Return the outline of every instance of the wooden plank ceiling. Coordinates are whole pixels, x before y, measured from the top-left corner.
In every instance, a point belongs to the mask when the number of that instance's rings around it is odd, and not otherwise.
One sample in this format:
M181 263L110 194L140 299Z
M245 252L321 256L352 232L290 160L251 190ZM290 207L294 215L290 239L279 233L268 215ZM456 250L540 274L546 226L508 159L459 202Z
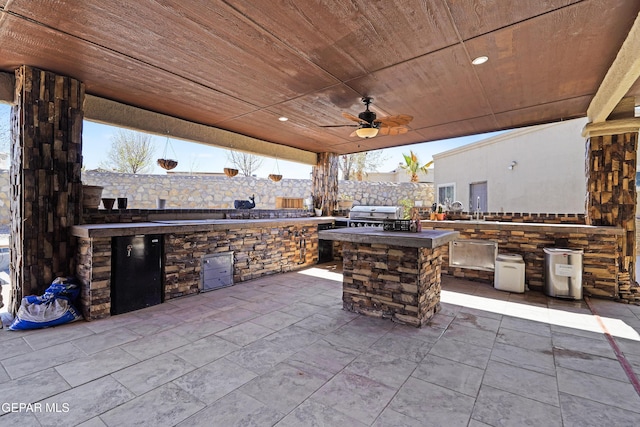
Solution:
M557 0L535 1L475 0L259 0L108 0L0 0L0 71L12 72L23 63L64 74L85 82L88 94L264 140L313 152L348 153L492 131L585 116L589 104L640 10L640 0ZM380 116L406 114L414 116L406 134L365 140L348 136L354 129L346 127L326 128L319 126L350 124L340 113L358 114L364 109L359 98L366 95L374 97L373 110ZM475 66L470 61L481 54L490 57L486 64ZM635 84L626 96L640 96L640 84ZM290 118L287 122L277 121L281 115Z

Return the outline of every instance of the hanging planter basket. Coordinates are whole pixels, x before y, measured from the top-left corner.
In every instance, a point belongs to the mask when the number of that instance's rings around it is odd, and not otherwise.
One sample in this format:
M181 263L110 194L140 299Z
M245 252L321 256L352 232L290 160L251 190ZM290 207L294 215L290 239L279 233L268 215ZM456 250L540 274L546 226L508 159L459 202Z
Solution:
M178 164L179 163L175 160L169 159L158 159L157 162L159 166L166 170L171 170L175 168Z
M282 178L283 177L280 173L279 167L278 165L278 161L276 158L275 163L274 173L268 175L268 178L274 182L279 182Z
M167 151L169 147L175 156L175 151L174 151L169 139L168 134L166 140L163 154L163 158L157 159L157 164L162 168L166 170L172 170L178 165L178 161L176 160L166 158L167 156Z
M233 177L237 175L238 173L238 169L230 168L224 168L224 172L227 177Z

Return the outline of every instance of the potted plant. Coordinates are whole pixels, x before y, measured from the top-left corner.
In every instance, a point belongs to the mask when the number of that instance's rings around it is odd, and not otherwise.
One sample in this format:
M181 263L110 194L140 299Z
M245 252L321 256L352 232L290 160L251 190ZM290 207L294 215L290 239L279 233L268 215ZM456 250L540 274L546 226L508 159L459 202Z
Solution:
M443 220L445 219L445 215L443 206L439 204L437 214L436 213L437 220Z
M403 208L402 215L402 219L406 220L411 219L411 211L414 206L413 200L407 199L400 199L398 203Z
M316 216L322 216L324 207L323 199L321 195L316 196L312 195L314 210Z
M99 207L101 201L103 188L102 186L88 185L82 185L82 203L84 208L95 209Z

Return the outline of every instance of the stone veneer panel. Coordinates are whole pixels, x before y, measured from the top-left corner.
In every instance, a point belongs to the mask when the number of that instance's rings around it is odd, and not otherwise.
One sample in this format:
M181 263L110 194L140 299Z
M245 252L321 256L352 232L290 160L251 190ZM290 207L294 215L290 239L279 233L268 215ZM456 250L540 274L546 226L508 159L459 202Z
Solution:
M82 287L80 298L80 305L85 319L93 320L110 316L111 304L111 238L78 238L76 276L81 283Z
M82 187L81 183L82 135L84 88L82 81L24 65L16 70L16 104L12 107L11 122L12 131L10 179L11 243L11 306L8 310L15 314L24 295L40 295L56 277L68 275L74 268L75 239L69 234L69 227L80 222Z
M343 242L342 246L343 262L343 305L346 310L370 316L385 318L419 327L425 323L440 310L440 263L442 255L442 248L429 249L425 248L412 248L374 244Z
M290 271L318 263L318 245L317 224L310 223L292 226L239 228L231 228L225 231L213 231L194 234L165 234L165 300L198 292L200 284L201 257L208 254L234 251L234 282L240 282L261 277L267 275Z
M522 225L500 228L486 229L482 224L461 222L454 225L444 222L430 221L423 224L424 228L449 229L459 231L461 239L476 239L497 241L499 253L513 253L522 255L525 262L525 279L530 289L541 291L544 284L544 268L545 262L543 248L548 247L582 248L584 252L583 261L583 289L585 295L619 299L617 275L617 256L622 244L622 236L618 234L592 233L587 227L581 231L577 228L564 232L550 228ZM449 267L448 250L443 254L442 273L456 277L493 283L495 272Z
M164 234L164 301L170 299L199 292L200 282L201 256L221 252L234 251L234 282L240 282L272 274L291 271L316 264L318 259L318 242L317 223L310 222L293 225L244 227L231 227L226 230L191 233L176 233ZM92 238L78 238L76 257L77 262L76 275L82 285L80 304L86 320L93 320L110 316L111 304L111 237L96 237Z

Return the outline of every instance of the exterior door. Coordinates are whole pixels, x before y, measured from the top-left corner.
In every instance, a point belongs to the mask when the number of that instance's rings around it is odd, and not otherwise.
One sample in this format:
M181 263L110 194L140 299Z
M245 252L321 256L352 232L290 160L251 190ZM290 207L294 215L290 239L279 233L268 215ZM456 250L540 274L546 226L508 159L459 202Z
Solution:
M483 212L488 212L487 186L487 182L470 183L470 191L469 212L474 212L478 211Z

